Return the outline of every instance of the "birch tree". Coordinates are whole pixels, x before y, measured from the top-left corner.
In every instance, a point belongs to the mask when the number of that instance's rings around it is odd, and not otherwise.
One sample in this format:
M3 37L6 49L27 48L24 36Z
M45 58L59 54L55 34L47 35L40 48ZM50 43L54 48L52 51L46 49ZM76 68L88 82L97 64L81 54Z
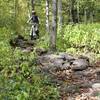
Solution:
M49 34L49 0L46 0L46 29Z

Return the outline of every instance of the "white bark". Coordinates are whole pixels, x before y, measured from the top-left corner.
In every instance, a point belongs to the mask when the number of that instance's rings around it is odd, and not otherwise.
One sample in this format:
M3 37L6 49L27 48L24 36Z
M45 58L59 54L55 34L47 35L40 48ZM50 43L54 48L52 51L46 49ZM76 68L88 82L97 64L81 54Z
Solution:
M46 0L46 29L49 34L49 0Z

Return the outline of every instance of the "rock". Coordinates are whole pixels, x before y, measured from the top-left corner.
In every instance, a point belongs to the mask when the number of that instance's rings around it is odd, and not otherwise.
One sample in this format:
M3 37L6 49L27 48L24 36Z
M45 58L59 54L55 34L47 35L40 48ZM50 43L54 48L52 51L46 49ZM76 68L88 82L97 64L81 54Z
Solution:
M50 82L57 86L59 86L63 84L63 82L62 81L57 79L57 78L52 79L54 78L52 78Z
M85 93L83 93L79 95L73 100L100 100L100 98L95 96L96 97L89 95L91 94Z
M77 85L68 85L70 86L65 85L61 87L61 91L65 91L65 93L69 93L73 94L74 93L79 92L79 86Z
M100 61L99 59L96 63L95 61L95 66L98 67L100 67Z
M48 57L50 58L50 62L53 62L51 63L55 62L56 59L59 59L59 55L53 54L49 54Z
M94 83L92 86L93 89L99 89L100 91L100 83Z
M53 63L55 67L60 68L63 66L61 65L65 62L61 59L55 59Z
M89 58L85 56L82 56L82 55L77 58L79 59L84 59L88 61L89 63Z
M66 63L62 64L61 69L62 70L70 69L70 63L68 62L64 62Z
M33 48L32 47L28 47L24 49L22 49L22 52L26 53L24 52L29 52L33 51Z
M71 69L74 71L81 71L87 69L89 65L89 61L88 63L87 59L77 59L72 62L71 63Z
M48 55L43 55L45 56L39 56L37 59L38 64L49 63L51 59Z
M67 99L63 99L66 100L76 100L74 98L69 96Z
M17 47L24 48L31 47L35 44L31 42L31 44L28 39L26 39L21 35L19 35L13 39L12 38L9 42L11 46L15 48Z
M64 60L65 62L65 60L72 61L70 60L74 60L76 59L72 56L66 53L59 53L59 58Z
M42 75L43 74L47 74L45 75L49 74L50 67L46 67L48 66L41 68Z
M36 52L38 56L40 56L47 53L47 50L46 50L42 48L36 48L35 52Z
M100 68L98 70L97 68L95 72L97 76L97 80L100 80Z
M100 100L100 98L99 95L100 97L100 83L94 83L92 86L92 88L90 92L91 92L91 96L95 96L99 97Z

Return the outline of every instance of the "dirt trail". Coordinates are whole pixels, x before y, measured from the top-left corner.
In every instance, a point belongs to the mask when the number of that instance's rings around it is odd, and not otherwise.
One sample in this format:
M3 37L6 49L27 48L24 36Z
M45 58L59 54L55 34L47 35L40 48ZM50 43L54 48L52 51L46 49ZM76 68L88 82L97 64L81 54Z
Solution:
M35 41L30 40L26 39L21 35L18 35L18 36L13 39L12 39L9 41L10 45L14 48L18 47L25 52L29 52L33 51L33 48L35 44Z

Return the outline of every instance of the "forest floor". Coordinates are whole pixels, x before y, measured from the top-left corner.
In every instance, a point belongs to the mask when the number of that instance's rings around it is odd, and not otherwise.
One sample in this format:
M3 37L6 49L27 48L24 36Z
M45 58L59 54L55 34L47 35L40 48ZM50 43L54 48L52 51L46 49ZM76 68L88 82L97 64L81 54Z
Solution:
M51 80L52 83L57 86L60 92L61 98L61 100L100 100L100 60L96 61L93 65L93 63L90 63L89 59L86 57L81 56L79 57L75 57L66 53L61 53L57 54L45 54L38 57L37 60L38 65L40 68L41 73L48 76Z
M84 55L78 56L74 56L69 54L65 52L54 53L45 51L44 49L38 49L36 50L37 56L37 61L36 59L37 66L39 70L39 71L42 75L47 76L50 78L50 82L54 84L58 89L60 93L60 100L100 100L100 59L94 62L91 61L92 58L89 58L87 55L83 56ZM16 40L15 42L11 41L10 42L11 45L16 46L16 45L22 47L23 52L28 52L32 51L33 48L32 47L34 43L30 42L25 42L26 40L24 42L22 41ZM21 38L20 36L20 40L23 40L22 36Z

